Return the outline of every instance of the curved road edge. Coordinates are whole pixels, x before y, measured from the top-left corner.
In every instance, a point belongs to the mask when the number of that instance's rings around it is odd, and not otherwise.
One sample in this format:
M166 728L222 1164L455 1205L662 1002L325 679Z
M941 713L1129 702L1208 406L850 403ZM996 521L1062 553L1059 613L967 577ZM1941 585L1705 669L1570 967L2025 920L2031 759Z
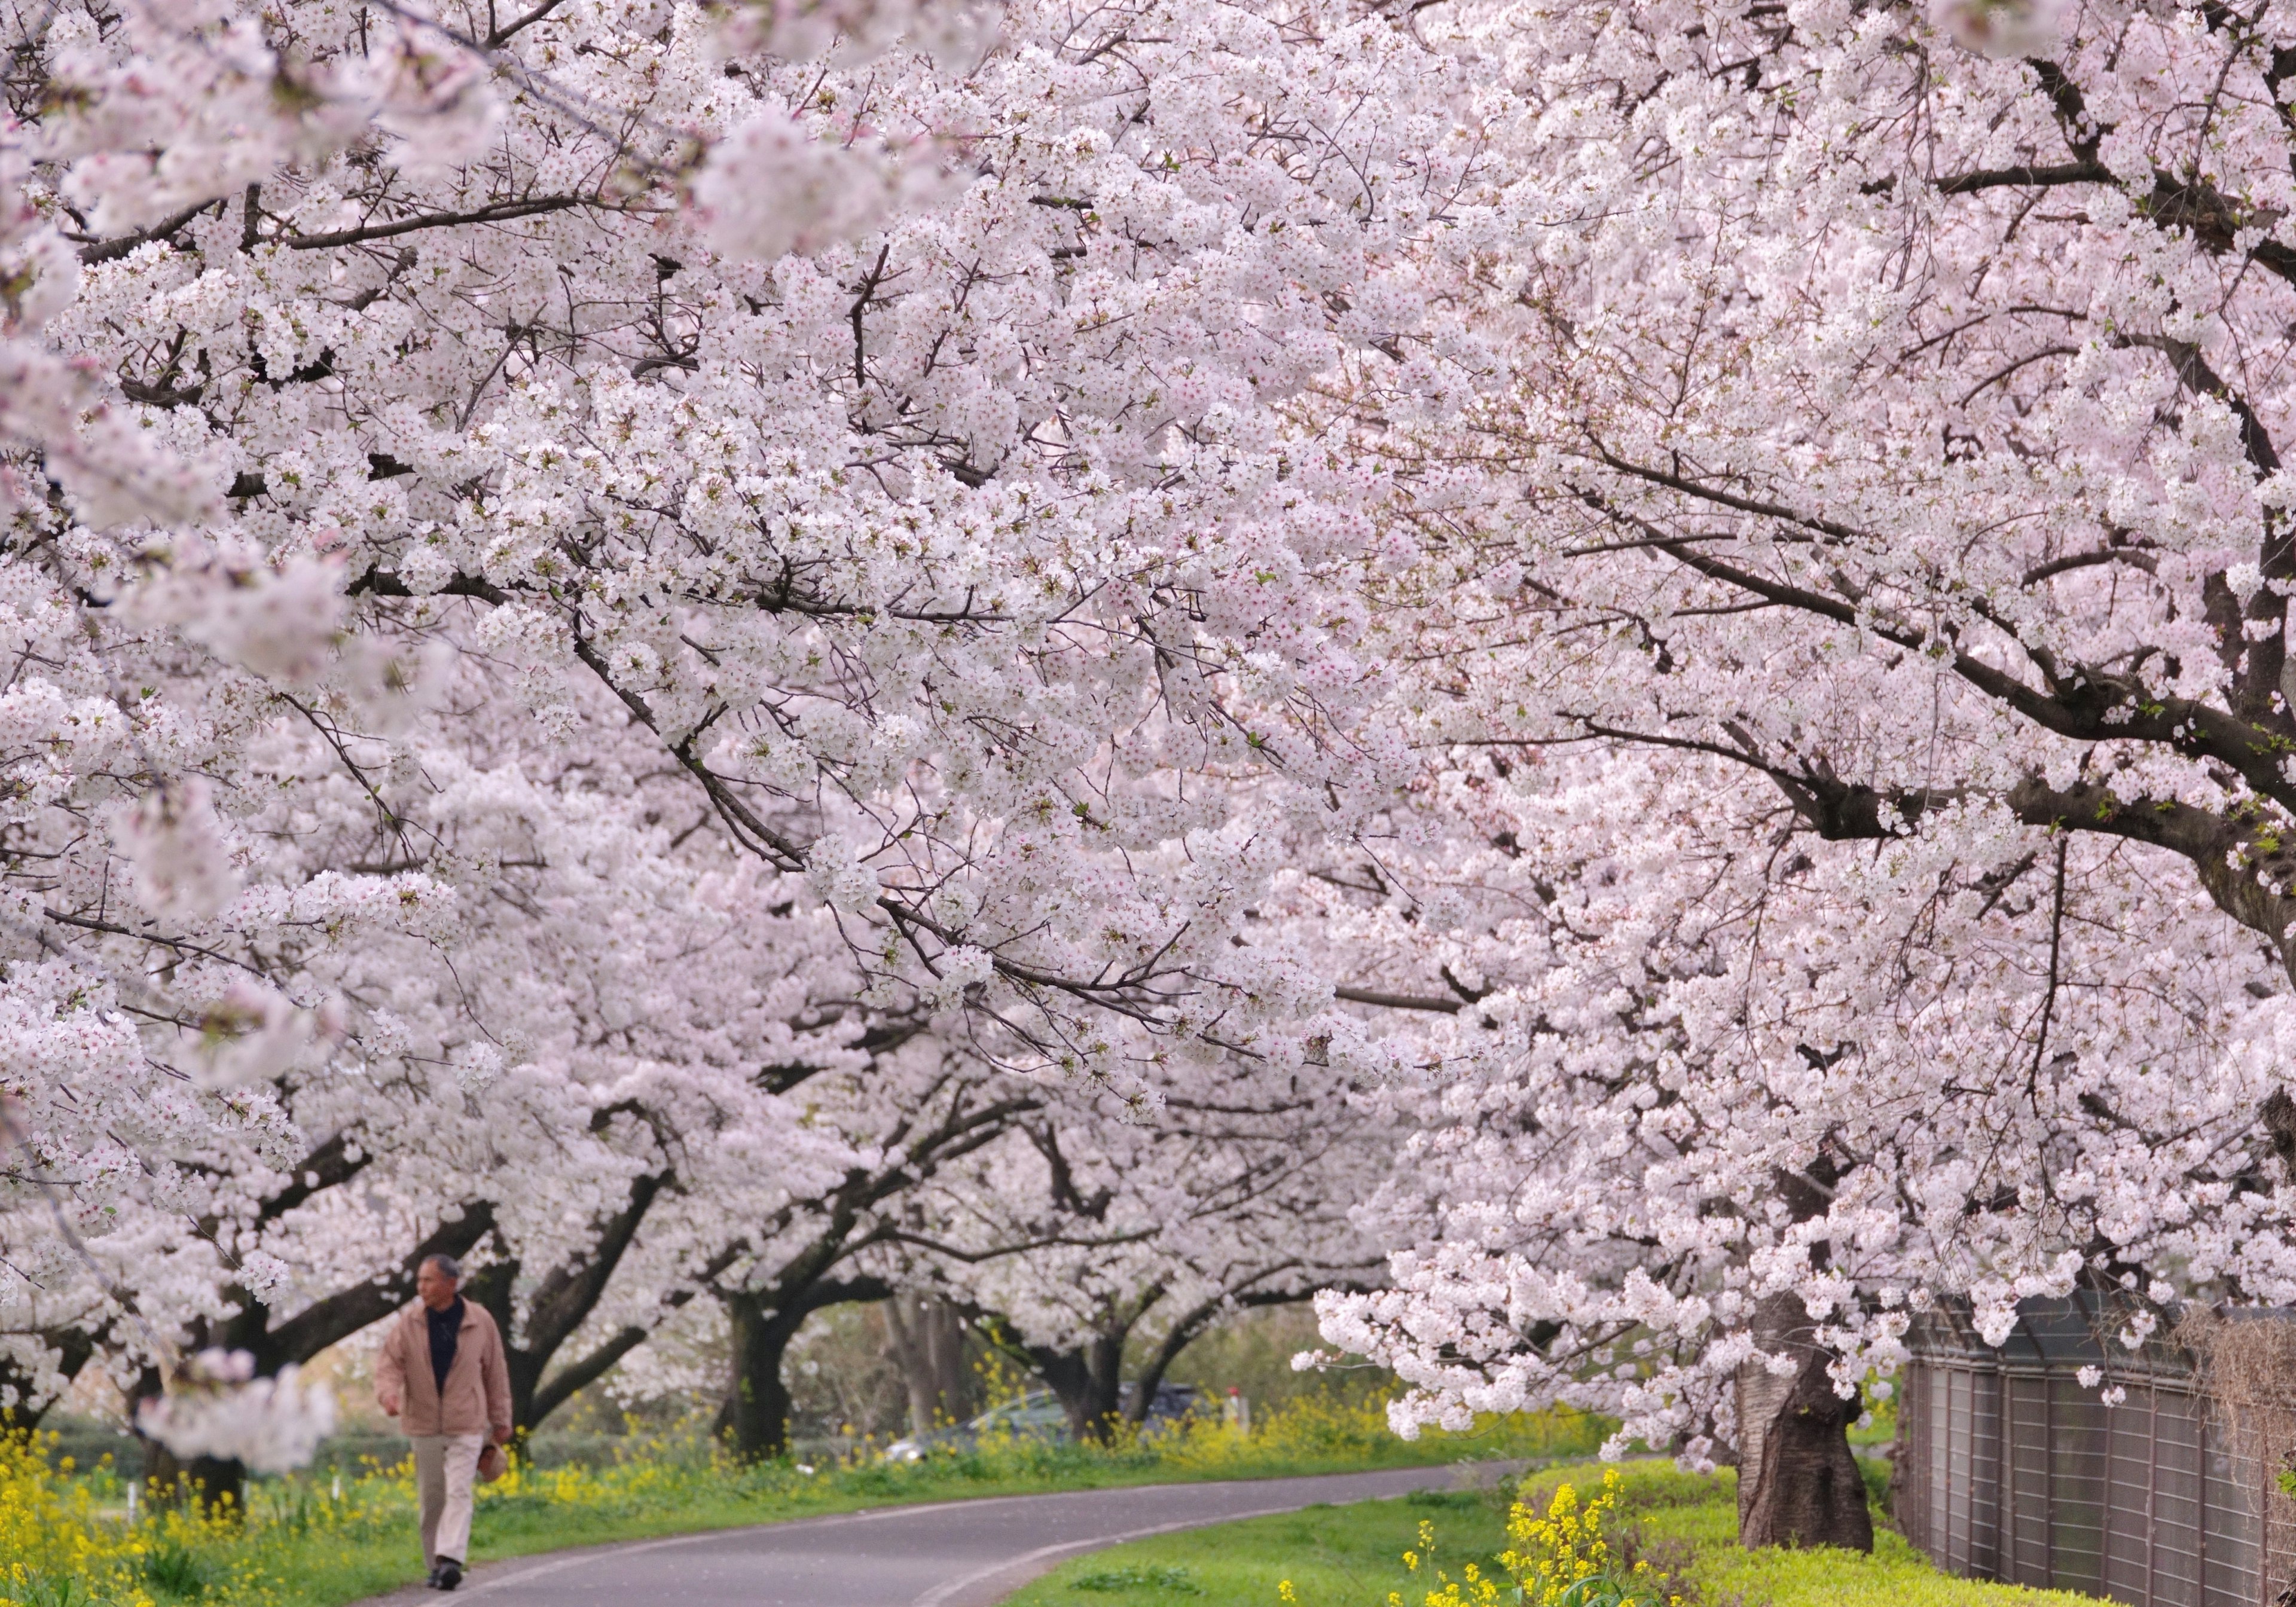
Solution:
M488 1607L992 1607L1027 1583L1075 1555L1150 1536L1332 1504L1401 1496L1415 1490L1486 1487L1526 1465L1521 1462L1490 1462L1277 1479L1120 1487L1022 1496L965 1497L577 1548L479 1565L468 1574L456 1599L480 1598ZM413 1607L441 1598L418 1585L369 1599L356 1607Z

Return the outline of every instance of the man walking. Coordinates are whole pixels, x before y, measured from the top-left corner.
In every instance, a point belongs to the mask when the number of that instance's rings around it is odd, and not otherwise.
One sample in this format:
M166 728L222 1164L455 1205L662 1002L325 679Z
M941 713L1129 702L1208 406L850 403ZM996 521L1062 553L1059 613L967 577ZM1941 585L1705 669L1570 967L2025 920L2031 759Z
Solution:
M503 1340L490 1313L459 1296L460 1266L453 1257L434 1254L419 1264L416 1283L418 1302L395 1318L376 1366L376 1398L384 1414L401 1419L401 1429L412 1439L421 1503L421 1536L431 1587L452 1592L460 1583L467 1556L478 1464L488 1443L506 1444L512 1430Z

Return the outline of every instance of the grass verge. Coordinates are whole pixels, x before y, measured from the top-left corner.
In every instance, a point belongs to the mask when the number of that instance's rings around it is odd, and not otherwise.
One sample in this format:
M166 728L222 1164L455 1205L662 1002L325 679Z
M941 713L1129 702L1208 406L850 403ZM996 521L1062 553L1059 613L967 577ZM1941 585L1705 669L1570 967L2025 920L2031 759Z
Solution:
M1461 1581L1469 1564L1494 1587L1493 1601L1514 1602L1498 1554L1506 1549L1506 1493L1451 1492L1317 1509L1145 1539L1076 1559L1009 1597L1004 1607L1283 1607L1285 1584L1300 1607L1418 1607L1431 1602L1480 1603L1475 1587L1443 1595L1437 1575ZM1646 1559L1661 1572L1667 1592L1699 1607L2097 1607L2098 1597L1958 1579L1939 1571L1894 1531L1882 1528L1871 1556L1833 1550L1748 1552L1737 1546L1734 1475L1685 1475L1662 1461L1625 1464L1615 1548L1627 1559ZM1526 1477L1515 1497L1542 1513L1559 1485L1589 1488L1602 1480L1602 1468L1585 1463Z
M1377 1607L1396 1591L1417 1607L1414 1574L1400 1559L1409 1550L1426 1559L1419 1526L1429 1523L1437 1533L1436 1557L1486 1560L1503 1544L1504 1513L1479 1492L1428 1492L1396 1499L1321 1507L1144 1539L1075 1560L1011 1596L1005 1607L1281 1607L1280 1587L1286 1580L1306 1607Z
M784 1463L736 1467L701 1439L645 1440L612 1464L516 1472L481 1490L473 1530L473 1561L483 1562L588 1545L735 1527L904 1503L1187 1480L1274 1477L1479 1459L1584 1455L1608 1428L1596 1419L1548 1415L1496 1420L1471 1432L1403 1443L1389 1433L1379 1408L1309 1402L1267 1414L1247 1437L1211 1420L1103 1447L1009 1439L900 1466L867 1461L812 1469ZM106 1468L60 1475L23 1439L0 1443L0 1607L335 1607L420 1580L410 1470L372 1466L351 1478L287 1478L252 1485L244 1513L224 1520L150 1509L127 1522L125 1484Z

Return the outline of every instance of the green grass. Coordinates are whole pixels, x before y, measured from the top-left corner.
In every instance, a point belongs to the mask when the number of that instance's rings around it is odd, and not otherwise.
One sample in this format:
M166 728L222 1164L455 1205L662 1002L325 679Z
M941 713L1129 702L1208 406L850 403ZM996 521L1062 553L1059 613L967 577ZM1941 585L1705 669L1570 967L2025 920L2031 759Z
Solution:
M1491 1573L1505 1527L1500 1498L1464 1492L1317 1509L1286 1517L1258 1519L1128 1544L1070 1562L1009 1598L1004 1607L1280 1607L1279 1586L1288 1579L1301 1607L1385 1607L1392 1591L1409 1607L1420 1607L1433 1582L1424 1562L1416 1575L1399 1561L1404 1551L1422 1548L1421 1521L1433 1523L1433 1563L1456 1578L1466 1561ZM1894 1531L1881 1527L1872 1555L1828 1549L1747 1552L1737 1546L1734 1475L1687 1475L1660 1461L1623 1464L1623 1550L1662 1569L1673 1590L1699 1607L2097 1607L2098 1597L1959 1579L1940 1572ZM1559 1484L1570 1481L1584 1493L1602 1480L1602 1468L1583 1464L1530 1475L1520 1496L1540 1512Z
M1675 1547L1687 1548L1692 1561L1687 1570L1703 1602L1775 1607L2096 1607L2100 1599L2068 1591L2042 1590L1961 1578L1941 1572L1897 1532L1877 1524L1875 1550L1869 1555L1835 1549L1746 1551L1736 1545L1735 1486L1730 1481L1727 1499L1652 1512L1639 1521L1646 1547L1661 1555Z
M804 1471L786 1463L737 1468L698 1440L645 1441L616 1464L520 1472L480 1491L472 1555L479 1562L611 1541L642 1539L913 1502L1215 1479L1273 1477L1478 1459L1585 1455L1608 1426L1585 1418L1521 1418L1494 1423L1477 1432L1403 1442L1390 1435L1377 1407L1311 1403L1267 1414L1247 1439L1217 1423L1109 1447L1009 1440L901 1466L868 1461ZM243 1522L209 1523L182 1513L150 1516L131 1532L121 1522L125 1489L106 1470L62 1480L33 1455L0 1467L0 1519L10 1510L10 1477L18 1481L18 1505L68 1489L84 1510L73 1521L103 1556L133 1558L133 1586L90 1572L76 1585L104 1607L333 1607L420 1580L412 1483L405 1469L373 1469L346 1480L338 1497L324 1475L264 1481L251 1487ZM45 1563L38 1578L12 1586L0 1567L0 1607L75 1582ZM1077 1594L1072 1601L1115 1600L1130 1586L1119 1581L1100 1595ZM1196 1600L1169 1582L1155 1586L1172 1600ZM76 1554L71 1546L50 1547L60 1559Z
M1416 1607L1418 1597L1410 1594L1415 1575L1399 1561L1403 1553L1419 1548L1421 1522L1431 1523L1436 1533L1435 1562L1455 1573L1464 1560L1484 1565L1504 1540L1504 1511L1497 1497L1471 1492L1447 1493L1324 1507L1144 1539L1074 1561L1010 1596L1004 1607L1279 1607L1279 1586L1288 1579L1303 1607L1381 1607L1395 1591Z

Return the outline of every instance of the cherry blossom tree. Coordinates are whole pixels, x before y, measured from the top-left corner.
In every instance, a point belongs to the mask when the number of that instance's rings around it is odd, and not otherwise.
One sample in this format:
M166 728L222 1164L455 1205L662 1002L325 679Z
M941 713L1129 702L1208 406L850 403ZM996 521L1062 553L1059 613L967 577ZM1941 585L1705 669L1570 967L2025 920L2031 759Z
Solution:
M545 1385L540 1373L595 1306L636 1223L679 1173L684 1147L737 1124L778 1131L758 1178L810 1178L844 1152L808 1143L787 1091L819 1068L867 1063L851 965L832 920L796 910L800 892L713 840L661 822L643 780L618 773L608 733L578 767L537 786L512 762L481 767L471 753L418 747L399 777L377 776L374 797L343 791L338 855L445 906L429 927L391 944L286 921L282 934L239 924L248 892L183 938L288 989L326 986L348 1023L323 1062L241 1070L219 1083L195 1048L187 1094L266 1120L248 1136L192 1131L107 1200L73 1196L95 1218L71 1247L98 1286L78 1324L108 1332L110 1361L142 1395L162 1388L174 1354L212 1346L243 1354L266 1373L302 1361L386 1315L406 1298L422 1256L476 1253L479 1298L522 1304L512 1347L521 1423L530 1423L604 1361L586 1356ZM313 742L314 787L297 804L326 814L333 749ZM314 849L324 831L279 829ZM196 1471L212 1488L229 1481L217 1469Z
M46 312L50 342L108 367L158 432L205 456L216 521L273 555L270 571L143 544L105 556L111 570L157 567L154 606L209 641L337 589L379 627L459 609L481 644L514 660L538 717L562 720L571 685L603 682L709 800L732 839L844 909L885 985L948 993L975 985L1035 1043L1105 1075L1132 1070L1105 1014L1192 1038L1255 1031L1247 981L1221 972L1225 922L1199 883L1251 877L1248 814L1268 788L1179 787L1181 773L1232 768L1265 784L1280 750L1286 792L1376 791L1382 773L1346 736L1347 710L1378 677L1346 651L1356 619L1331 583L1366 540L1361 478L1283 462L1271 405L1329 364L1372 249L1414 232L1463 159L1421 139L1414 103L1442 102L1442 60L1384 21L1104 13L1081 36L1064 12L1006 13L1000 46L967 72L909 51L842 70L738 51L739 20L592 3L542 8L486 34L404 21L386 50L358 10L299 12L258 50L252 20L185 29L154 13L60 13L30 38L26 75L53 110L28 148L70 164L26 193L59 217L135 167L128 194L86 215L78 297ZM342 122L350 83L426 86L420 118L379 90L377 131L276 133L273 168L192 208L172 153L149 175L112 148L158 118L241 116L177 57L215 65L226 47L255 51ZM797 225L866 188L845 170L878 149L942 152L942 205ZM523 89L482 119L455 50ZM200 816L189 804L146 811L161 841L195 847ZM783 184L833 141L840 180L786 194ZM250 650L291 679L309 644ZM211 611L217 586L275 600ZM144 103L155 78L195 103ZM1047 887L1079 914L1046 923Z
M1423 1389L1401 1422L1561 1398L1603 1404L1694 1458L1741 1455L1743 1538L1861 1541L1864 1504L1841 1436L1868 1371L1889 1365L1907 1311L1942 1293L1972 1300L1986 1332L2004 1332L2015 1298L2100 1280L2150 1298L2284 1301L2291 1288L2285 1072L2293 921L2284 857L2296 737L2285 678L2287 346L2292 323L2291 84L2296 40L2269 9L1944 3L1927 14L1905 6L1458 8L1422 20L1440 46L1494 64L1473 116L1498 154L1492 183L1462 197L1455 248L1417 258L1422 296L1475 338L1450 357L1476 395L1456 413L1428 408L1409 363L1439 358L1417 332L1350 360L1312 416L1397 462L1397 517L1423 560L1372 607L1414 675L1426 819L1352 898L1358 924L1419 959L1414 997L1442 1017L1424 1086L1397 1092L1423 1135L1384 1203L1398 1290L1326 1306L1331 1337L1390 1359Z

